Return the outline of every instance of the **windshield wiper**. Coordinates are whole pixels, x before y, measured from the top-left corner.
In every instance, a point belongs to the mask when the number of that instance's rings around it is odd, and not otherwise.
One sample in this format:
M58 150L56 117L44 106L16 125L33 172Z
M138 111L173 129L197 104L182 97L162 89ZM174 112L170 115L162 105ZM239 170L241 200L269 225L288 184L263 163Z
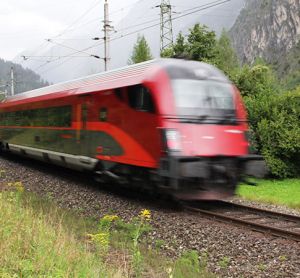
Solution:
M235 116L235 115L230 114L228 115L224 115L217 120L219 122L217 123L226 124L224 123L234 124L238 121L237 120Z
M206 120L209 116L208 114L201 114L203 115L198 115L197 120L200 121Z

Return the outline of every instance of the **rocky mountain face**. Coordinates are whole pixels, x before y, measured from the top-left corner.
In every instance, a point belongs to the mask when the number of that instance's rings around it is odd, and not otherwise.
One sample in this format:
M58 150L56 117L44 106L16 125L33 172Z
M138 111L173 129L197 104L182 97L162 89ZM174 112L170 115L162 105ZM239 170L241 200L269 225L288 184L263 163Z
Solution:
M282 72L285 67L289 67L286 60L288 56L292 55L299 59L299 69L300 67L300 56L298 44L300 40L300 0L247 0L244 8L237 19L230 32L234 47L237 51L238 55L242 62L253 62L256 58L261 57L267 62L273 65Z

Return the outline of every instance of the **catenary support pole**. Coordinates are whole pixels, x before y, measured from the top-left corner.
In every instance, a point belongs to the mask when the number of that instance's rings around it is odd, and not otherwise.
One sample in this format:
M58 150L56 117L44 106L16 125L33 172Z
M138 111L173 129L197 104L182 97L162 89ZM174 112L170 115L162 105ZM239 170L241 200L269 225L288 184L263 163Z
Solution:
M15 68L11 67L11 96L14 96L15 92L14 87L14 69Z

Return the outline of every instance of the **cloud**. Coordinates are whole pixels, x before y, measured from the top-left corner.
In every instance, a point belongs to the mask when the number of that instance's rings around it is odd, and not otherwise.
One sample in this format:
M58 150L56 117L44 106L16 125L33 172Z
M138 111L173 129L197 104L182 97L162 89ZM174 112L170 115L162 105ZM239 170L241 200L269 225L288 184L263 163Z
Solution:
M66 26L65 24L59 21L54 21L42 16L37 13L29 11L15 10L12 5L1 5L0 28L0 58L10 59L14 58L19 52L31 47L35 44L40 44L46 37L52 36L56 34Z
M46 38L50 38L58 34L64 30L77 19L79 19L75 29L81 24L94 20L94 24L99 25L99 36L101 32L103 16L103 0L27 0L0 0L0 57L9 60L13 59L21 52L25 50L31 49L41 45ZM112 20L118 20L126 14L126 8L138 0L129 0L125 1L117 0L109 0L110 8L112 12L119 10L119 12L112 15ZM90 25L85 25L80 30L81 35L87 37L91 36L89 30L97 30L97 28L90 28ZM77 34L76 33L69 32L66 34L67 38ZM89 11L88 13L84 15L85 11ZM98 34L92 34L93 37Z

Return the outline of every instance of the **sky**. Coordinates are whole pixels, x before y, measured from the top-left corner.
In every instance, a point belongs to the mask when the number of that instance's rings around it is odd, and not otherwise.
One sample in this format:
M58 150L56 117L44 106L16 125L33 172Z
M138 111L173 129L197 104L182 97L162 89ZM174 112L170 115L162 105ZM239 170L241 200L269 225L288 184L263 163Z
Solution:
M103 6L104 0L12 0L0 0L0 58L7 60L12 60L19 54L25 50L37 48L45 42L45 39L52 38L58 35L62 38L67 38L68 35L72 35L82 26L86 28L89 24L95 24L99 19L99 34L92 34L101 36L102 23L103 17ZM117 21L127 13L137 0L108 0L112 20Z

